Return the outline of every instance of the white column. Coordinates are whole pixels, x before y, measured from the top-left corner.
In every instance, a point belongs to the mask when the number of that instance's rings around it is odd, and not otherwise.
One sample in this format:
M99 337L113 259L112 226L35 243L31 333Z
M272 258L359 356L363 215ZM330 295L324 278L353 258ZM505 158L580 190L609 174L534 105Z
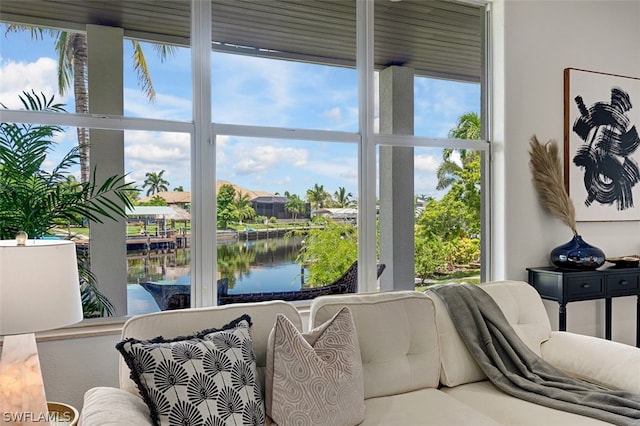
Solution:
M97 114L123 115L123 32L121 28L87 25L89 99L89 113ZM118 316L127 315L127 297L126 293L127 275L126 244L126 220L122 219L115 221L106 218L103 223L90 223L90 243L91 269L97 278L99 288L114 306ZM101 184L108 176L124 174L124 132L109 130L90 130L90 171L96 170L96 183ZM114 196L114 202L120 203Z
M414 147L380 146L379 168L380 172L380 244L381 262L386 264L386 269L380 279L380 291L397 290L411 290L415 288L414 271L414 210ZM392 66L380 71L380 134L414 135L414 106L413 69L397 66Z

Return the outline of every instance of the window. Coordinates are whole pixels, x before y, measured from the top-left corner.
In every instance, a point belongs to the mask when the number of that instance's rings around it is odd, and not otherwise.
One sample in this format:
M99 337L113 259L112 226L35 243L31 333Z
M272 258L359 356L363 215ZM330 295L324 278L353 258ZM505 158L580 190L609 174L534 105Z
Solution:
M190 48L173 44L158 42L152 43L133 38L125 38L123 42L124 108L124 116L169 120L190 121L192 117L192 92L191 53Z
M36 123L50 120L59 125L91 129L100 137L107 135L116 138L102 146L94 163L104 170L130 174L130 178L142 183L150 172L166 180L169 191L178 188L190 193L190 254L160 253L155 264L139 259L131 263L129 277L147 274L151 280L173 280L165 270L189 267L198 306L215 301L215 284L223 271L216 245L224 235L215 231L215 198L217 182L227 181L267 196L297 195L314 208L305 191L321 184L331 196L341 188L357 202L358 259L362 262L362 277L372 277L379 260L388 264L382 278L396 289L403 272L410 287L416 275L414 264L397 264L387 248L418 254L413 247L381 237L378 252L378 198L382 233L394 232L397 212L404 211L410 218L402 230L413 230L418 195L445 197L445 190L435 190L437 165L443 159L443 149L450 149L452 162L459 165L461 150L478 155L484 173L488 148L486 141L450 138L448 132L462 113L475 112L482 118L485 84L484 7L466 2L444 1L360 2L354 1L264 2L211 0L211 9L201 1L145 4L109 3L94 11L92 2L52 6L48 1L34 0L27 9L22 2L3 3L2 10L26 24L41 25L38 13L107 46L117 39L124 70L120 84L112 73L88 74L89 86L100 102L91 115L60 114L59 120L19 111L20 105L7 100L26 89L56 92L55 61L51 39L42 46L25 34L9 34L13 43L2 43L1 101L11 110L3 112L3 121ZM156 103L147 103L130 68L131 40L138 40L148 56L156 91ZM127 310L126 267L121 276L111 276L103 281L121 314ZM105 275L111 258L125 259L125 251L106 245L94 261ZM177 54L160 63L150 43L176 46ZM254 205L277 216L275 198ZM122 91L122 110L111 110L110 96ZM83 16L99 16L110 28L81 20ZM244 218L237 228L258 228L258 223ZM158 230L158 217L146 218L147 229ZM401 99L407 113L398 114L392 101ZM486 197L491 187L481 178L481 197ZM367 291L378 286L368 278L360 288ZM67 94L63 100L73 112L74 97ZM385 165L403 173L394 178ZM107 226L102 233L121 232ZM403 158L413 164L403 169ZM413 188L402 190L409 181ZM484 265L488 251L482 251Z
M482 194L481 166L484 152L489 146L482 140L482 57L483 53L481 35L484 24L484 8L466 3L444 2L430 2L428 9L418 2L379 2L375 7L374 49L376 61L382 63L377 74L376 122L379 194L379 236L381 261L392 266L381 278L381 289L409 289L443 275L451 279L458 268L470 269L472 275L480 277ZM458 49L448 53L445 46L450 43L458 43ZM436 226L445 217L450 223ZM399 21L403 25L391 34Z
M229 293L256 293L268 291L280 292L298 290L303 286L314 287L332 283L357 259L356 209L357 205L357 145L353 143L321 142L305 140L288 140L217 135L217 160L218 278L229 280Z

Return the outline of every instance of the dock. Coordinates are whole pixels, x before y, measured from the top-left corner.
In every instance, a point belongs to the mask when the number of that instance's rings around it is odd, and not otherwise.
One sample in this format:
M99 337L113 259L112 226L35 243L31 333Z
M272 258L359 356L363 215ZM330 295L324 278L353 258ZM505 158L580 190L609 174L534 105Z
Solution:
M168 252L182 248L189 248L191 244L191 234L186 232L168 231L157 235L127 235L126 240L127 251L153 251ZM307 231L312 227L308 226L298 227L255 229L249 228L241 231L227 230L220 230L217 234L217 239L219 243L226 243L238 241L249 241L283 237L288 233L292 231ZM76 240L76 245L81 248L88 248L89 240Z

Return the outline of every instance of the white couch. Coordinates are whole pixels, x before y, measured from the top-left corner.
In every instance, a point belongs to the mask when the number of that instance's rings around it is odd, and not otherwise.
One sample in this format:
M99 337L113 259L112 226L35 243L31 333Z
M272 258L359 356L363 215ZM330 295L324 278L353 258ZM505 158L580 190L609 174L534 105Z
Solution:
M366 415L363 425L589 425L607 424L598 420L540 406L506 395L491 384L470 356L455 330L442 302L434 296L417 292L396 292L319 297L311 305L310 326L314 327L328 320L343 306L349 306L356 326L363 365ZM572 375L617 388L640 393L640 375L631 371L640 364L640 350L634 347L596 338L564 332L553 332L540 298L534 289L526 283L511 281L484 283L483 288L492 296L523 341L550 363ZM281 301L274 301L157 313L131 318L123 327L123 337L150 338L160 335L167 337L189 334L200 329L219 327L247 312L253 320L252 335L258 365L261 371L265 365L267 340L277 314L284 313L301 331L304 326L295 306ZM98 387L86 393L80 420L81 426L130 425L151 425L149 413L129 375L129 368L121 361L120 368L120 388Z

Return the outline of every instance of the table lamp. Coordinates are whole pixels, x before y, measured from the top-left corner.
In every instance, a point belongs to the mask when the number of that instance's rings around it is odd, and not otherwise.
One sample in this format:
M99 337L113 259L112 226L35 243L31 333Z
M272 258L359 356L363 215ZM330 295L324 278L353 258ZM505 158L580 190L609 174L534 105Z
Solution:
M75 246L75 242L59 240L31 240L23 233L19 233L16 240L0 240L0 336L4 336L0 361L0 423L12 425L49 425L47 405L34 332L62 327L78 322L83 319Z

